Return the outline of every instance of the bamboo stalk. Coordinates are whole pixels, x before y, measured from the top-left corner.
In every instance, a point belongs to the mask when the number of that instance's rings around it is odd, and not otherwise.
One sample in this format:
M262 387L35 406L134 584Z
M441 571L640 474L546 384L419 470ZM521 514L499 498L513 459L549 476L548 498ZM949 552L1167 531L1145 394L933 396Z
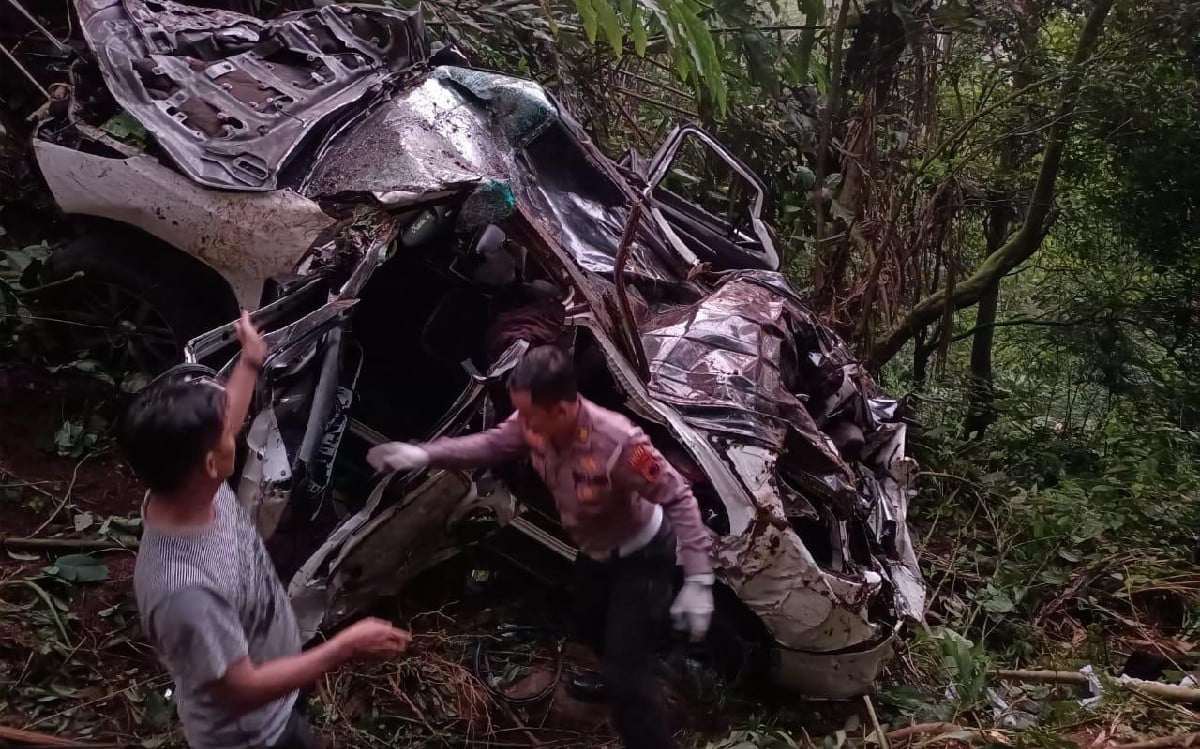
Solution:
M1169 702L1187 704L1200 704L1200 689L1164 684L1136 679L1130 679L1119 684L1134 691ZM990 673L995 678L1033 683L1087 685L1088 681L1086 676L1077 672L1028 670L997 670Z
M39 538L35 537L7 538L0 537L0 548L17 551L54 551L67 550L90 551L117 550L132 550L137 548L138 544L136 540L125 543L110 539L96 538Z

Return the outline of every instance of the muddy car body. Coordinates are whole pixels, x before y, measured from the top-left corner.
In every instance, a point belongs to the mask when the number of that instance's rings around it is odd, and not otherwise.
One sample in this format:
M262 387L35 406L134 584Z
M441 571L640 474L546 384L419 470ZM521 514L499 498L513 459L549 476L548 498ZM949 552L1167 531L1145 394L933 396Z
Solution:
M224 322L238 304L253 309L271 347L252 420L238 494L267 538L303 549L288 587L306 633L337 625L440 561L502 528L520 533L567 560L576 553L554 519L552 502L527 464L471 474L431 470L378 482L354 473L365 448L382 440L417 440L485 428L507 415L503 376L527 346L557 341L573 348L585 396L634 417L692 483L715 538L722 613L767 643L774 680L819 696L845 697L866 691L888 656L899 623L922 615L924 588L905 524L913 472L895 402L883 396L837 336L817 320L781 274L771 233L761 219L765 196L755 175L696 127L680 127L650 162L605 158L566 111L536 83L430 59L419 14L371 6L328 6L269 21L147 0L76 0L82 31L95 58L77 63L73 96L61 91L34 139L39 167L64 212L100 223L89 237L123 237L96 257L50 258L46 280L65 284L95 275L154 299L188 300ZM713 151L741 179L749 210L738 222L721 219L661 185L681 144L691 137ZM176 321L159 309L189 362L229 367L231 328L222 324L193 337L198 320ZM169 265L186 277L145 279L110 271L123 252L156 272ZM142 140L118 137L109 123L124 111L145 131ZM333 484L347 500L332 512Z

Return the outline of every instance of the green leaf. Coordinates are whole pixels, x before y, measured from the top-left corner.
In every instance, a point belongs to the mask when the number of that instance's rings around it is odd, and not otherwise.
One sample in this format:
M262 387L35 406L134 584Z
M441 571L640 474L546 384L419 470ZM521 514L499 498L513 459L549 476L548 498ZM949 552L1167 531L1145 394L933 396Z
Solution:
M702 22L694 9L688 4L680 3L678 16L687 34L690 49L697 66L697 70L716 102L721 113L725 113L727 109L727 91L724 74L714 40L707 26Z
M27 252L19 250L9 250L0 253L0 262L6 269L10 270L13 278L19 278L34 260Z
M140 147L144 146L146 138L146 131L137 120L125 112L121 112L101 125L101 129L121 141Z
M23 583L32 590L46 605L50 613L52 619L62 637L62 643L69 643L69 637L64 623L59 615L53 599L42 587L32 580L27 580Z
M583 23L586 37L590 43L595 43L598 29L598 16L592 0L575 0L575 5ZM597 2L603 2L606 0L594 0Z
M120 385L121 391L128 394L135 394L145 388L152 379L148 374L140 372L131 372L122 378Z
M67 421L62 424L55 434L53 440L59 456L77 456L81 451L77 452L83 432L83 423Z
M670 47L679 55L680 49L679 35L675 23L657 0L640 0L640 5L648 10L656 20Z
M631 36L634 44L635 51L638 56L645 56L647 45L647 35L646 22L644 17L642 8L638 6L634 8L630 21Z
M1073 551L1065 549L1060 549L1058 552L1058 556L1068 562L1073 563L1078 563L1081 559L1080 555Z
M98 582L108 579L109 568L88 554L70 554L58 558L52 567L47 568L47 573L58 577L69 582Z
M608 0L593 0L594 8L598 18L598 22L615 54L619 59L622 54L624 42L624 29L615 9Z
M1001 614L1012 612L1015 608L1015 604L1007 592L1001 590L988 588L981 602L982 608L990 613Z

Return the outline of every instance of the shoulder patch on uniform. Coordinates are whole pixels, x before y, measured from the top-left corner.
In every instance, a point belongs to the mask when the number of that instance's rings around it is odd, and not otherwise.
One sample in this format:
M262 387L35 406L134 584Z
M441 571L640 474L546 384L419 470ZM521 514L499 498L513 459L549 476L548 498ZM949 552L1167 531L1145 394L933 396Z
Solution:
M632 468L646 480L651 483L656 483L661 476L662 468L659 458L647 446L638 444L632 449L629 461Z

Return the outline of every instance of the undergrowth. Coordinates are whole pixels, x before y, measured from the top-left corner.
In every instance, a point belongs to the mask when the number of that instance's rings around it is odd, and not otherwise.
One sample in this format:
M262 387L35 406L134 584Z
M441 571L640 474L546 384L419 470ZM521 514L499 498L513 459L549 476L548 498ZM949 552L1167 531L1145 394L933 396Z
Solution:
M888 720L897 722L945 721L972 727L968 742L1050 747L1106 744L1200 728L1195 712L1125 690L1115 680L1130 662L1150 663L1149 678L1175 684L1200 665L1194 651L1200 635L1200 569L1196 568L1200 525L1200 439L1162 416L1126 401L1076 420L1053 418L1045 400L1027 392L998 401L997 419L981 439L963 436L962 383L949 383L915 398L909 448L924 469L911 517L929 587L927 625L913 632L880 698ZM995 669L1051 669L1072 672L1090 666L1100 684L1100 700L1086 701L1090 691L1075 685L1033 685L997 680Z

